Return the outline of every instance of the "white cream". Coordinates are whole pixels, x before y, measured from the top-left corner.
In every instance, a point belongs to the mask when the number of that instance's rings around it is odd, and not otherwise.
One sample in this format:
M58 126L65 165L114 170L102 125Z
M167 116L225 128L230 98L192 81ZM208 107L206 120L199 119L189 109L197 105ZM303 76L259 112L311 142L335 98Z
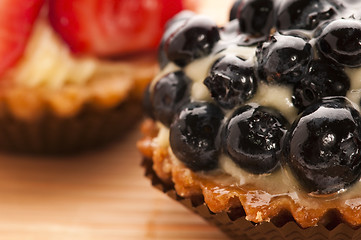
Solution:
M195 101L212 101L212 99L208 89L203 83L204 82L194 82L192 86L191 91L192 100Z
M260 82L258 86L258 89L255 95L249 102L253 102L265 106L271 107L276 109L282 113L284 117L286 117L288 121L292 123L294 121L298 114L297 110L294 106L292 102L292 90L290 87L281 85L270 85Z
M72 83L81 84L90 79L96 70L96 61L91 58L73 58L70 51L58 37L45 20L40 19L35 26L35 28L23 56L12 73L12 77L19 86L31 87L44 86L55 89L60 87L68 83Z
M94 57L88 56L77 56L72 53L68 47L53 30L45 18L39 18L35 25L34 29L31 35L23 55L16 66L8 72L7 77L14 81L17 85L25 87L43 87L53 89L59 89L69 84L78 85L82 85L88 82L109 76L112 76L130 71L128 62L115 61L113 62L100 60ZM129 79L123 78L124 82Z
M346 96L352 101L357 104L360 103L361 97L361 68L346 68L345 71L348 76L349 76L350 80L350 89L351 89L347 94Z
M156 145L163 148L168 148L169 144L169 129L162 124L158 122L158 128L160 129L158 134L155 140Z

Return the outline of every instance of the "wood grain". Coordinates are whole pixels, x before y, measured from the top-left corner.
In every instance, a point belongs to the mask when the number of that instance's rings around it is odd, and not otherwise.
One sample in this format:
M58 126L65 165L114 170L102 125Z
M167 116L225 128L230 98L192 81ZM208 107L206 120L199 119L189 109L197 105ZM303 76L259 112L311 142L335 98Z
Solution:
M202 219L151 186L150 182L144 176L143 170L140 166L141 157L135 147L135 143L140 135L138 131L134 131L122 142L101 151L65 158L33 157L0 154L0 240L104 240L155 240L174 240L178 239L197 240L223 240L227 239L218 229L208 224ZM223 11L215 7L219 5L218 0L187 0L199 3L199 11L214 18L219 23L226 22L229 9L233 0L222 1Z
M135 147L135 143L139 136L138 131L134 131L122 142L101 151L65 158L53 158L0 155L0 239L13 240L62 240L75 239L80 240L105 239L109 240L158 239L170 240L181 239L227 239L220 231L186 209L151 186L149 181L143 175L143 170L140 166L141 157Z

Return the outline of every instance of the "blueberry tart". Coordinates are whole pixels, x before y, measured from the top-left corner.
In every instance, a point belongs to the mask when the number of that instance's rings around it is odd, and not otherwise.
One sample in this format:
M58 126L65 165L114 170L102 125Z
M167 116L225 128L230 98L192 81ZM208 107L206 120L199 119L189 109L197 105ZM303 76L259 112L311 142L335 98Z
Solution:
M163 36L159 54L162 68L147 90L145 107L149 117L142 126L144 138L137 143L144 157L147 173L155 184L168 194L219 227L232 238L240 239L359 239L361 235L361 120L360 108L361 92L361 21L359 10L361 6L357 1L317 0L310 1L302 0L243 0L235 2L230 11L229 22L221 27L207 17L181 13L174 18Z

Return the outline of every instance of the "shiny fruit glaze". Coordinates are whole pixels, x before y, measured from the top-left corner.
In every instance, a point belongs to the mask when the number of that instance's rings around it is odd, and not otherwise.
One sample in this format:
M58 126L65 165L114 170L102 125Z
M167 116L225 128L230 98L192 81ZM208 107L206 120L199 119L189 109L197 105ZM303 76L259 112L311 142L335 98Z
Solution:
M177 116L170 124L169 133L171 154L195 172L212 175L217 170L246 182L255 179L254 184L266 191L278 191L258 179L281 175L292 186L280 187L281 191L292 192L294 187L301 194L316 196L327 196L344 192L356 185L360 179L361 173L359 154L361 146L358 142L361 129L359 109L361 86L352 72L358 73L356 68L361 60L359 51L360 43L361 21L352 16L353 4L330 0L326 1L264 1L246 0L235 2L230 12L230 22L222 27L216 27L212 21L203 16L198 16L188 12L179 14L169 24L163 38L160 50L160 56L162 71L153 85L169 73L181 71L190 79L189 84L190 93L189 100L171 115ZM203 111L208 117L203 115L192 122L190 116L197 115L188 110L188 104L196 104L219 107L217 111ZM208 138L202 131L201 121L207 123L211 119L218 119L216 124L206 128L212 129ZM318 109L325 109L324 116L317 120ZM259 4L265 4L262 14L257 12ZM148 90L157 94L157 88L153 87ZM266 25L262 20L269 18ZM290 15L294 11L301 14ZM160 118L155 117L155 120L162 122ZM350 96L353 102L346 98Z

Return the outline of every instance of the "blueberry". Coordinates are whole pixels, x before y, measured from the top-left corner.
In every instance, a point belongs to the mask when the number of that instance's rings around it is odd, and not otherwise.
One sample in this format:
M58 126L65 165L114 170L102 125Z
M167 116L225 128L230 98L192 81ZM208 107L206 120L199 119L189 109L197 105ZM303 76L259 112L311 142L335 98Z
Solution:
M279 165L279 159L281 147L281 141L285 134L288 126L287 120L277 111L271 108L260 106L255 104L251 105L245 105L236 110L225 127L223 134L224 148L233 161L242 168L249 172L256 174L270 173L276 169Z
M245 0L238 0L234 2L231 9L229 19L231 21L237 18L239 8L241 5L241 3Z
M224 117L223 112L216 105L209 103L194 102L189 104L180 112L178 116L172 124L170 128L170 145L174 155L188 167L194 171L207 170L211 170L217 167L220 150L220 140L217 141L221 124Z
M353 67L357 67L361 66L361 21L353 19L340 19L331 22L326 26L322 30L320 35L317 40L316 46L318 51L321 56L330 61L343 66Z
M275 22L275 13L273 0L244 0L239 7L237 16L239 21L239 24L241 32L246 33L253 35L259 36L268 35Z
M304 75L307 71L309 62L312 60L312 47L305 39L300 37L277 34L270 37L270 39L257 47L256 54L258 66L258 74L260 79L272 83L295 83L302 79Z
M144 95L142 102L143 108L145 115L149 117L154 119L156 117L154 117L152 105L151 98L150 84L148 84L144 92L143 97Z
M310 67L308 73L305 77L295 84L294 88L293 93L292 101L295 106L302 110L306 107L317 102L322 98L328 96L345 96L350 87L350 80L349 78L342 69L332 64L327 63L319 60L311 61Z
M253 67L251 67L249 63L238 57L233 55L227 55L217 60L211 68L209 76L204 80L204 84L207 86L211 93L212 98L223 108L230 109L239 104L241 104L250 99L255 93L257 89L257 82L254 75Z
M165 30L167 33L170 29L171 31L169 32L173 32L175 30L174 28L177 28L182 26L185 22L186 21L195 16L197 14L189 10L183 10L177 14L166 23ZM172 30L171 28L173 28L173 31ZM168 36L169 38L169 35Z
M236 47L239 46L250 46L254 47L258 45L257 44L266 40L268 36L253 36L246 33L241 33L239 28L239 24L237 19L231 21L222 28L220 32L222 41L215 45L213 49L212 53L218 53L232 46L232 45Z
M182 67L186 65L190 62L194 60L205 56L209 54L214 46L220 39L220 34L217 26L215 22L210 19L203 16L194 16L189 18L181 24L181 26L175 29L169 36L166 40L164 46L164 50L168 59L169 60L174 62L178 65Z
M195 16L194 12L187 10L185 10L177 14L171 19L168 21L165 27L165 31L163 35L160 43L158 49L158 61L161 68L162 69L169 63L169 59L167 57L164 47L166 42L171 35L172 34L179 28L190 18Z
M276 25L279 30L288 29L304 29L311 30L316 28L322 21L330 19L337 14L337 9L342 7L333 1L317 0L289 0L287 1L282 1L279 7L278 12L277 21Z
M152 108L154 111L154 117L165 125L169 126L178 110L189 101L189 85L191 81L182 71L176 71L168 74L161 78L155 85L153 90L152 101Z
M331 194L347 188L359 179L361 174L361 117L359 113L345 97L329 97L322 100L322 101L307 108L293 124L285 139L285 158L286 162L300 184L308 193L317 194Z

